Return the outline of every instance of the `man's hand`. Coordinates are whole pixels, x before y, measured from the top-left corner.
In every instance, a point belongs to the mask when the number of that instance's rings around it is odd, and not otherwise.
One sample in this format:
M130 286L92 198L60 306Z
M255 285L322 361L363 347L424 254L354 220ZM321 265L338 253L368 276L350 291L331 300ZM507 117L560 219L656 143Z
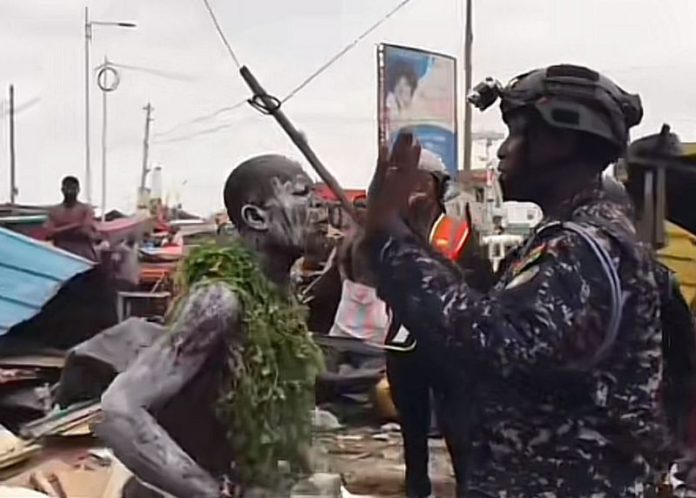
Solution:
M415 184L420 156L421 148L412 133L399 133L390 155L387 147L380 147L378 162L368 193L368 205L365 228L367 232L376 232L382 230L393 220L406 213L408 206L409 196Z

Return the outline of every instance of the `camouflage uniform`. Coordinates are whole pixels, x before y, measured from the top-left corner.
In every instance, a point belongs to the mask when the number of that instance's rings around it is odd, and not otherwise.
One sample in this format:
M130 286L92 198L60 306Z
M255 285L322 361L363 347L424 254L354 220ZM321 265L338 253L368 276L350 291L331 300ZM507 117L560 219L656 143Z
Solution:
M588 241L563 225L536 231L524 246L511 255L501 279L489 294L481 294L468 287L446 261L414 237L401 223L395 223L389 232L374 237L371 249L381 297L394 309L395 315L417 338L420 344L427 344L436 361L457 362L465 371L477 373L483 424L473 434L474 453L469 484L473 496L516 497L651 497L654 469L662 463L660 452L664 441L664 425L657 397L661 374L661 343L658 287L654 275L654 260L648 248L638 243L625 206L609 201L599 187L583 192L567 202L557 219L545 219L541 226L569 221L586 229L610 256L623 293L621 318L614 339L606 342L611 316L611 285ZM603 346L608 346L605 356L596 357Z

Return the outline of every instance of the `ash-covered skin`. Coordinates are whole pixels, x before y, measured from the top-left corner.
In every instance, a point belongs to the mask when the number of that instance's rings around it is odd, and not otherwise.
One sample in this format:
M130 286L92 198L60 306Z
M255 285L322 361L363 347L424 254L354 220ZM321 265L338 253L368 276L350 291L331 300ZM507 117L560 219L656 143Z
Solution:
M274 194L266 203L265 207L269 214L269 232L267 236L273 245L285 250L292 249L298 254L302 252L309 227L309 214L308 205L311 192L311 181L305 173L301 172L288 179L277 177L271 178L271 184Z
M664 465L663 446L666 440L658 399L661 371L660 296L650 249L637 243L635 231L625 207L610 201L597 185L569 199L554 220L575 222L591 231L612 256L626 297L620 331L606 358L594 367L569 369L568 364L581 365L597 351L610 317L610 286L587 242L572 232L562 229L545 231L509 257L511 263L492 292L485 294L474 291L436 254L398 223L374 239L371 258L379 280L378 292L417 340L440 352L439 361L450 361L478 374L483 425L473 432L474 451L469 484L474 496L570 498L650 497L649 483L655 479L654 470Z
M235 345L226 343L237 342L241 348L242 334L233 335L228 332L239 327L239 302L237 297L226 285L214 284L201 287L189 296L171 332L141 354L127 370L116 378L104 395L102 401L103 418L95 428L96 435L109 446L123 463L135 472L138 478L159 489L177 496L219 497L220 487L217 480L195 460L201 455L191 448L186 451L176 443L176 434L170 434L151 412L156 412L186 386L193 374L206 364L211 351L224 350Z
M234 373L240 357L245 331L241 322L242 312L238 296L225 285L211 284L195 288L182 304L182 311L172 325L173 332L139 355L127 369L115 379L102 398L103 420L96 429L98 435L142 482L177 497L219 497L234 468L234 456L227 439L229 427L216 416L215 409L221 387ZM243 242L255 251L265 276L281 289L287 289L290 267L302 253L307 228L311 181L297 163L278 155L264 155L249 159L232 171L225 185L224 198L228 214L235 225ZM140 483L129 487L129 498L152 496Z

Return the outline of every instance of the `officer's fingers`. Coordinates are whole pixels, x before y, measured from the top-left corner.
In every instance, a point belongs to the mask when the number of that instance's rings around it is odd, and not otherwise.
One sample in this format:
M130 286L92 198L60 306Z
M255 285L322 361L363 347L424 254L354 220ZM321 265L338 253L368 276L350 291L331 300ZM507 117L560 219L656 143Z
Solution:
M389 150L387 146L380 146L377 163L373 177L368 190L368 201L378 193L384 184L384 181L389 169Z
M405 162L408 161L409 154L413 144L413 133L406 131L399 134L393 147L390 162L392 167L399 169L403 167Z
M377 166L375 173L375 178L379 180L384 179L388 171L390 164L390 155L388 146L382 145L379 149L378 159Z
M420 160L421 150L421 146L416 140L408 151L407 157L405 158L403 167L408 173L408 174L412 176L418 168Z

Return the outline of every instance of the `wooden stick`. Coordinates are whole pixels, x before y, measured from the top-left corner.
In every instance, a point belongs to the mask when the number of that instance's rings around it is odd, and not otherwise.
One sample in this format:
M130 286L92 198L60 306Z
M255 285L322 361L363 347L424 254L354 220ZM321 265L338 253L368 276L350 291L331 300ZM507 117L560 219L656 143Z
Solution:
M241 76L253 92L254 96L253 102L257 99L261 102L263 109L273 116L281 127L288 135L292 141L299 149L316 172L333 193L336 195L343 208L357 224L357 216L353 205L348 198L345 192L334 177L322 163L311 148L305 139L283 112L278 101L269 95L247 67L243 66L240 70Z

